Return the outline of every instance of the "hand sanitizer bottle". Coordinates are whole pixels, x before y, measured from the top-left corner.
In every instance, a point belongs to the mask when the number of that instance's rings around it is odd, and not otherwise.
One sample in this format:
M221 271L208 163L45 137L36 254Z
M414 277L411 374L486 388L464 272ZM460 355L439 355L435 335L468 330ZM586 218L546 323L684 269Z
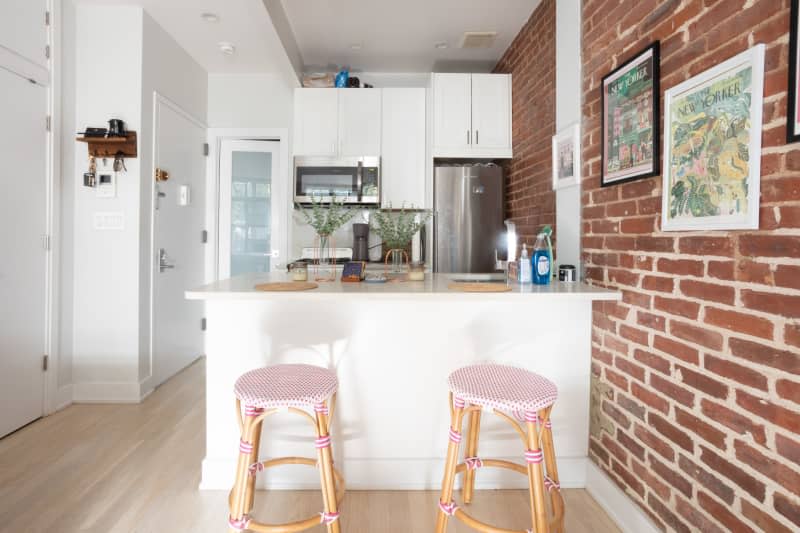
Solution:
M529 258L527 249L526 244L523 243L522 247L521 254L519 261L518 276L518 282L524 284L528 284L532 282L532 278L531 263Z
M551 276L551 263L548 246L547 246L545 233L539 233L534 246L534 253L532 261L533 276L533 283L542 285L549 284Z

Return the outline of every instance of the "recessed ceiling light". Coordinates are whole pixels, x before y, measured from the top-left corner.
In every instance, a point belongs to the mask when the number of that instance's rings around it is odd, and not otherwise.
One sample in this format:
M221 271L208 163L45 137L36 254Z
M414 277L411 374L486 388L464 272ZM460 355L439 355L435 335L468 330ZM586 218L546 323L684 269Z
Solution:
M361 50L363 45L361 44L363 43L352 43L349 47L353 50Z
M441 41L434 43L434 47L437 49L444 49L448 48L448 43L445 41Z
M205 12L200 15L200 16L203 21L211 23L215 23L219 21L219 17L216 13Z
M219 41L218 46L221 52L226 55L232 55L235 53L236 49L234 45L232 43L228 42L220 42Z

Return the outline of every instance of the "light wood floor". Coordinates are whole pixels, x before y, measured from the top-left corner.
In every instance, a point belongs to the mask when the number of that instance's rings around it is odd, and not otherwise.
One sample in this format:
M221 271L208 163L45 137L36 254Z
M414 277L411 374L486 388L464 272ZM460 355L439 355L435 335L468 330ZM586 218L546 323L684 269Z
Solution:
M227 532L226 492L198 490L200 462L204 454L204 365L201 361L188 368L156 391L140 405L75 405L30 425L0 441L0 531L20 533L127 532L167 533L172 532ZM437 495L433 492L348 492L343 505L342 526L346 533L429 533L434 529ZM527 494L521 491L479 491L470 512L478 518L503 527L524 529L529 526ZM321 511L321 498L317 492L258 492L254 514L260 521L275 522L303 518ZM584 490L565 490L567 533L599 533L620 531ZM471 531L453 519L448 533ZM323 532L323 527L308 531Z

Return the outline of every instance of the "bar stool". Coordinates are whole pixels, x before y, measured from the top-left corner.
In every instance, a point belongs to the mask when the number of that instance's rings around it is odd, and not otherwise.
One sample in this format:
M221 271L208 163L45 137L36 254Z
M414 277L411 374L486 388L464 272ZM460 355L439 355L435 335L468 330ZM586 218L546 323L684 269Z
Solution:
M328 369L305 364L287 364L264 367L244 373L235 383L236 409L240 433L239 452L235 482L229 496L230 517L229 515L230 532L247 530L265 533L292 533L302 531L320 524L326 524L329 533L339 533L339 505L344 493L344 483L341 475L333 466L329 429L338 385L336 374ZM319 469L324 506L324 510L317 515L292 523L271 525L257 522L249 517L254 503L256 474L267 468L286 464L315 466ZM260 462L258 456L262 423L265 418L283 410L302 416L314 426L317 458L293 457L276 458ZM244 407L244 418L242 414L242 403Z
M550 413L557 396L557 387L544 377L520 368L494 364L479 364L458 369L449 376L451 422L447 455L437 518L436 533L445 533L449 516L453 516L471 528L486 533L546 533L563 531L564 503L560 491L551 430ZM495 467L508 469L528 475L533 529L522 531L503 529L480 522L463 511L452 498L456 474L464 473L463 496L466 505L472 501L476 471L479 467ZM483 410L492 412L512 425L524 442L527 467L513 462L495 459L482 459L477 456L481 414ZM470 414L464 462L457 464L463 421L466 414ZM548 514L545 498L545 491L550 493L551 509Z

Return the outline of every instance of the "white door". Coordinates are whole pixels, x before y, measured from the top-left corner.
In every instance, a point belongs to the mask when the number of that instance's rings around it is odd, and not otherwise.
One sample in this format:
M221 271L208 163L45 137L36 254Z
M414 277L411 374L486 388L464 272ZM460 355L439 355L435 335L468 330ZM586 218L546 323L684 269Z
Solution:
M219 278L223 279L242 274L266 272L277 269L281 254L281 235L286 234L286 212L288 201L277 181L279 174L279 141L261 140L226 140L221 141L220 151L219 246Z
M327 156L336 156L338 149L338 91L334 89L301 88L295 90L294 106L295 114L294 126L295 130L294 143L294 155Z
M472 142L471 107L471 86L469 74L438 74L434 75L433 87L434 95L434 156L462 156L468 153Z
M338 98L339 106L338 120L339 124L339 144L338 151L340 156L377 156L381 154L381 89L340 89Z
M383 207L425 207L426 106L426 90L422 88L383 88L382 103L381 197Z
M0 262L0 387L0 437L41 416L43 412L44 378L41 360L45 352L46 314L46 253L43 243L46 226L46 207L47 203L46 168L47 139L45 130L46 102L46 89L0 68L0 116L2 120L0 131L0 159L3 163L0 172L0 247L3 251L3 258Z
M510 75L496 74L472 74L472 125L473 131L472 146L473 150L499 156L498 150L511 150L511 83Z
M46 11L46 0L1 0L0 5L0 46L4 47L40 66L45 66L47 62L45 51L47 40L45 15Z
M157 98L154 131L156 141L154 159L156 167L168 173L168 181L156 182L154 198L153 254L152 343L153 386L157 386L203 354L203 335L202 330L203 306L201 302L185 300L185 290L203 285L205 280L205 245L203 239L205 219L205 159L203 148L206 138L206 128L182 111Z

